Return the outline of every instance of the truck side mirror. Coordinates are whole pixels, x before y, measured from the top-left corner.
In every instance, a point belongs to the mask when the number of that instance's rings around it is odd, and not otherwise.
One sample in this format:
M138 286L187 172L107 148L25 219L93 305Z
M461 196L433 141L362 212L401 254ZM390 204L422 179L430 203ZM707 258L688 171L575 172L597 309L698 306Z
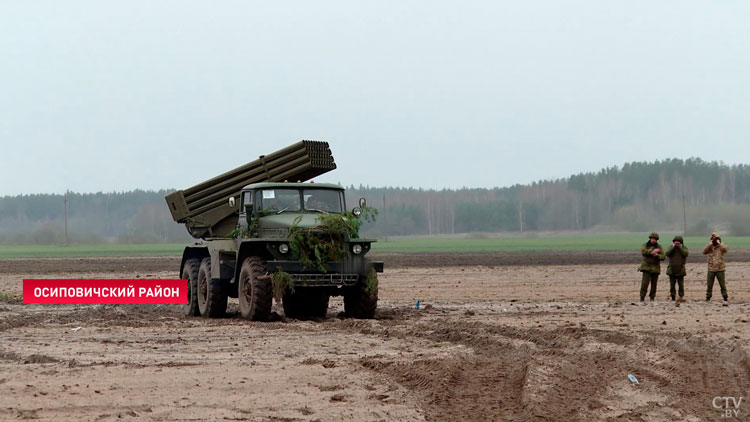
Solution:
M236 201L234 197L233 196L228 199L228 204L230 208L234 208L236 204Z
M359 201L359 208L365 208L366 206L366 199L364 198L360 198Z

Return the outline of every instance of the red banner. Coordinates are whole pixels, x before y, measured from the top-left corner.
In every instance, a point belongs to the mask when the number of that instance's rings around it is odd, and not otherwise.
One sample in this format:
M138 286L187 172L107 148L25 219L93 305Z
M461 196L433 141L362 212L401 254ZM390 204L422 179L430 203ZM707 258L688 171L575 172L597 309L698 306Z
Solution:
M23 304L187 304L187 280L183 279L23 279Z

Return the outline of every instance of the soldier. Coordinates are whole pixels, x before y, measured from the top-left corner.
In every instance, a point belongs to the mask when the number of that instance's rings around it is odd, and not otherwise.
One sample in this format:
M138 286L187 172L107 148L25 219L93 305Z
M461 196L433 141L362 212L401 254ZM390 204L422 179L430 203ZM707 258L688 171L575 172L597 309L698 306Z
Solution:
M675 284L677 283L679 287L679 297L677 305L683 301L684 291L684 277L686 274L686 270L685 266L688 254L688 249L684 244L684 238L678 235L673 238L673 244L666 250L665 254L669 259L669 264L666 273L669 277L670 281L670 292L671 300L675 301Z
M654 300L656 293L657 283L660 272L660 261L665 260L665 255L661 246L658 242L659 236L655 231L649 234L649 240L640 248L643 259L639 271L643 272L640 293L640 301L643 302L650 282L651 287L649 293L650 301Z
M728 307L728 295L725 280L725 260L724 256L728 251L728 246L721 241L720 235L714 232L711 235L709 243L703 248L703 254L707 255L708 261L707 284L706 301L710 301L712 296L712 292L715 279L718 279L723 299L723 305Z
M311 196L307 201L306 210L322 211L327 212L329 211L329 207L327 203L315 197Z

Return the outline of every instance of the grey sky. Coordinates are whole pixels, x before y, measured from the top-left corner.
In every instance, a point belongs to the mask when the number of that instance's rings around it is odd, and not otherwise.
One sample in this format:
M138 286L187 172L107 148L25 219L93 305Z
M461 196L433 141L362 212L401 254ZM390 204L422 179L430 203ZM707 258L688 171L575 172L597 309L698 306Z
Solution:
M0 195L73 191L83 192L186 187L301 139L329 140L339 169L319 180L359 185L440 188L504 186L566 176L632 161L694 156L729 163L750 163L750 3L743 1L528 1L446 2L442 1L300 2L92 1L30 2L17 0L0 4L0 158Z

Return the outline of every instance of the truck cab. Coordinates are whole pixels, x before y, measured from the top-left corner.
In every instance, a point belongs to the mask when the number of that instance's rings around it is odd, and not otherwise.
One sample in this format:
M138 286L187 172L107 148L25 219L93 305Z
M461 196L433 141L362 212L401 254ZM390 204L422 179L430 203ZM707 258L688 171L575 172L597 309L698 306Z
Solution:
M288 229L296 217L302 216L301 225L306 226L314 225L316 216L320 214L334 213L341 214L345 213L345 195L344 190L341 186L333 184L307 183L257 183L245 187L241 192L242 202L240 209L239 227L249 229L253 220L257 220L257 227L260 237L270 234L274 235L274 230L280 229Z

